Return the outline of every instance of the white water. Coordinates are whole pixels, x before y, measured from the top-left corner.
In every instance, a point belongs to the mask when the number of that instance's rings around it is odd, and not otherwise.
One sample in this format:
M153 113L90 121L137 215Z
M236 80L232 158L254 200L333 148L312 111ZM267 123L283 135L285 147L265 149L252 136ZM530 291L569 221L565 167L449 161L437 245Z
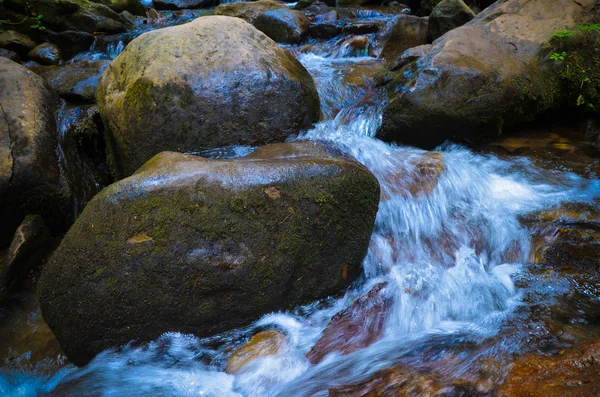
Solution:
M421 362L437 345L444 346L456 339L463 341L482 341L497 334L503 322L521 302L521 294L512 279L524 270L530 244L528 230L521 226L517 217L521 214L548 207L574 197L581 198L588 193L578 190L584 181L571 174L552 175L552 184L526 160L503 161L493 156L479 155L459 146L447 145L439 148L443 162L443 171L431 191L414 192L410 187L421 182L416 164L432 155L421 150L384 143L373 137L379 123L383 100L366 77L364 85L345 84L345 72L366 73L380 62L369 58L344 58L306 53L298 57L315 78L320 93L326 120L297 138L332 142L366 166L381 181L382 197L369 251L363 263L364 275L342 298L315 303L291 312L268 314L249 328L202 341L190 335L168 334L147 346L102 353L83 369L68 368L48 378L33 372L0 376L0 396L34 396L36 391L51 391L62 377L62 382L56 390L57 395L146 396L301 396L326 395L329 387L357 381L378 370L403 362ZM346 356L333 354L317 365L312 365L304 358L333 316L382 281L388 282L386 292L393 303L380 340L369 347ZM289 343L279 354L256 359L235 376L223 372L227 356L221 346L251 335L254 329L276 328L286 333Z

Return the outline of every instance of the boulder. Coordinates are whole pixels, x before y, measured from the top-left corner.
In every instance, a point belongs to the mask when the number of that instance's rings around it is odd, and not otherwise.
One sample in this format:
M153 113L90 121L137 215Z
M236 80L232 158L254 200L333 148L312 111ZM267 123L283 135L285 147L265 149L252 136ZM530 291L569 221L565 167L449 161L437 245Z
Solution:
M463 0L443 0L434 8L429 18L427 33L429 40L433 41L449 31L463 25L473 19L476 15L464 2Z
M600 389L600 339L581 343L554 356L529 355L518 360L513 366L505 382L495 395L499 397L554 397L573 396L590 397L597 396Z
M65 225L65 204L68 197L59 169L57 147L57 135L55 114L58 104L57 99L41 78L26 68L6 58L0 57L0 220L0 245L8 243L16 228L27 214L36 213L42 215L48 224L59 228Z
M237 144L252 145L281 141L318 121L320 114L319 99L312 77L293 56L251 25L238 18L211 16L199 18L188 24L146 33L132 41L121 55L114 60L101 79L97 91L98 105L108 133L112 166L116 177L128 176L159 151L169 150L191 152Z
M205 8L214 6L216 2L215 0L153 0L153 5L155 9L160 10L169 10L192 9Z
M385 32L382 38L383 46L381 51L379 57L384 58L389 61L396 57L401 55L404 51L410 48L426 44L428 43L427 34L428 18L402 14L396 17L391 28Z
M28 53L28 57L32 60L41 64L46 65L57 65L62 63L62 58L60 49L56 46L50 43L42 43L34 48Z
M38 15L44 15L40 22L44 28L57 32L68 31L78 31L90 33L100 32L111 33L119 33L124 32L132 26L129 21L105 5L86 0L36 0L32 10ZM3 10L0 10L0 17L4 17L14 21L20 20L31 15L23 15L25 4L25 0L4 0L3 5ZM44 35L44 31L39 31L30 28L31 22L10 26L28 35Z
M27 36L18 32L11 30L5 31L0 31L0 48L12 51L18 54L23 59L27 58L28 54L37 44Z
M64 66L46 69L34 69L37 73L41 75L56 92L63 98L69 101L76 102L94 102L96 88L103 73L110 63L110 61L81 61L70 63Z
M0 48L0 57L8 58L9 59L15 62L20 63L20 62L21 61L19 56L17 53L10 50L8 50Z
M213 14L240 18L252 23L261 15L265 12L280 9L287 9L289 8L282 3L271 0L257 0L259 1L239 2L227 3L219 5Z
M295 10L280 8L280 9L268 11L260 15L254 22L254 26L272 39L278 42L294 44L300 43L306 36L309 30L310 22L308 18L303 12Z
M50 234L42 218L36 215L28 215L17 229L8 250L3 264L0 262L0 294L11 287L18 287L32 270L40 266L44 257L50 245Z
M73 57L77 54L89 50L95 39L91 33L70 30L58 32L49 29L45 29L41 35L43 39L51 42L59 47L63 55L64 59L69 59Z
M152 340L169 331L208 336L248 324L267 312L286 309L337 293L350 284L360 272L360 266L368 246L378 206L379 186L375 177L361 165L326 146L310 142L265 145L247 157L230 160L214 160L172 152L164 152L154 157L133 175L104 189L90 201L42 272L38 286L38 295L43 315L72 362L83 365L100 351L136 340L141 342Z
M235 374L252 361L258 358L270 355L276 355L286 346L287 340L284 334L276 330L268 330L260 332L252 337L248 342L238 349L233 352L228 358L225 371L230 374Z
M134 15L144 16L146 11L143 5L140 0L93 0L94 2L104 4L115 12L120 13L126 11Z
M338 313L332 318L319 339L306 356L311 363L315 364L321 361L328 354L334 352L345 355L369 346L378 340L382 335L383 329L388 312L391 306L391 298L386 295L386 283L380 283L373 287L368 293L357 300L349 307Z
M394 72L395 76L386 85L389 101L382 115L382 124L377 134L380 139L425 147L433 147L447 140L477 140L499 132L508 125L529 119L561 102L559 84L552 61L547 61L550 41L557 30L576 26L596 2L592 0L577 2L566 0L551 2L543 0L507 0L487 8L468 24L450 31L426 49L421 56L409 60Z

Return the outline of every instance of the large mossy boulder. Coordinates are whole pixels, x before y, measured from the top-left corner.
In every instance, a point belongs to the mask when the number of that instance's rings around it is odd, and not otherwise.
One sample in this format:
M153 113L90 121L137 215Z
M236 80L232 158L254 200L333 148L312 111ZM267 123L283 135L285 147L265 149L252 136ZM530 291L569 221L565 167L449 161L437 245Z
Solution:
M550 2L543 0L509 0L491 5L468 24L452 30L429 46L421 48L422 56L407 55L403 62L394 62L395 69L385 85L390 101L383 112L382 123L377 135L381 139L432 148L446 140L477 140L499 132L508 125L530 119L558 104L563 100L554 62L547 58L552 51L551 41L556 30L576 27L596 2L592 0L577 2L562 0Z
M189 24L146 33L131 42L123 53L112 62L98 85L97 98L100 112L107 128L111 147L110 157L116 177L128 176L158 152L167 150L191 152L237 144L254 145L281 141L318 121L320 114L319 99L313 80L306 70L292 55L251 25L238 18L219 16L200 17Z
M58 104L57 98L40 77L22 66L6 58L0 58L0 245L7 244L15 230L27 214L34 213L42 215L50 226L59 227L65 224L65 204L68 196L59 170L57 133L55 115Z
M427 31L429 40L433 41L449 31L463 25L473 19L476 15L463 0L443 0L434 8L429 18L428 29Z
M230 160L214 160L171 152L159 153L133 175L106 188L91 200L44 269L37 289L43 315L72 362L82 364L104 349L121 345L133 340L149 341L170 330L207 336L247 324L268 312L285 309L339 292L359 274L361 262L367 250L379 202L379 184L375 177L360 164L323 145L311 142L266 145L247 157Z

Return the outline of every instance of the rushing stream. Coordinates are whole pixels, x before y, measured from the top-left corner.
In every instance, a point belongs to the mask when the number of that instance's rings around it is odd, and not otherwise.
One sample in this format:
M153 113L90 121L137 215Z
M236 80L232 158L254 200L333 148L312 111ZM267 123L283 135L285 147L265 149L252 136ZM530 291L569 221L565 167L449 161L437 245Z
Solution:
M328 396L328 388L360 381L382 369L403 365L448 379L467 379L478 383L480 395L487 395L486 382L499 382L514 356L530 351L558 349L561 345L529 308L552 300L569 286L559 279L545 279L529 272L531 232L521 221L522 216L567 202L592 202L600 190L596 181L565 171L539 168L526 158L503 159L449 143L432 152L385 143L374 138L384 100L371 79L383 62L364 53L347 50L347 39L338 37L328 41L314 41L301 47L290 47L314 78L320 94L324 121L294 139L329 141L361 162L378 178L383 192L369 251L363 263L364 274L346 294L291 311L266 315L252 326L208 339L170 333L147 345L102 353L83 369L55 362L52 370L42 367L25 368L5 362L0 370L0 396L33 396L36 392L52 392L59 396L93 395L98 396ZM385 283L384 295L390 306L385 312L380 336L374 344L347 355L333 353L314 366L305 358L333 316L381 283ZM223 372L229 354L259 329L278 329L286 335L288 343L278 354L255 359L234 376ZM499 362L497 370L484 372L482 362ZM230 153L248 153L242 147ZM348 339L361 335L342 335ZM110 51L121 50L111 45Z

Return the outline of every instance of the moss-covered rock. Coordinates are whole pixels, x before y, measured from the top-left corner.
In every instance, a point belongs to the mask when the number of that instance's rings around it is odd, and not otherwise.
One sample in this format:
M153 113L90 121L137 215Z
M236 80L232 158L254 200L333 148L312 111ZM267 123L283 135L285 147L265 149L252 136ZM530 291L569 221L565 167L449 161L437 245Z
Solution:
M38 35L43 36L44 32L29 28L33 23L37 24L35 15L42 15L41 25L56 32L69 31L78 31L90 33L100 32L117 33L126 31L132 24L125 18L106 5L87 0L37 0L33 2L22 0L5 0L0 11L0 19L7 19L13 21L20 21L24 18L32 18L32 21L10 26L12 28L28 35Z
M268 11L260 15L254 22L254 26L272 39L278 42L289 43L299 43L304 39L308 32L310 24L308 17L301 11L280 8L280 9Z
M170 330L206 336L247 324L267 312L288 308L339 292L357 276L370 239L379 200L379 185L374 176L354 160L330 152L327 147L310 142L266 145L243 159L214 160L166 151L154 157L133 175L106 188L89 203L44 269L37 289L44 317L72 361L81 365L104 349L124 344L132 340L149 341Z
M7 58L0 58L0 220L0 245L8 243L14 231L27 214L34 213L42 215L48 224L55 227L65 226L65 205L67 196L58 166L57 139L55 113L58 103L57 99L41 78L34 73Z
M429 18L428 28L427 32L429 40L433 41L449 31L463 25L473 19L476 15L463 0L443 0L434 8Z
M319 99L313 80L306 70L293 56L251 25L238 18L211 16L199 18L188 24L147 33L133 40L121 55L114 60L101 79L97 91L98 106L108 131L112 161L116 177L128 176L158 152L166 150L190 152L236 144L257 145L285 140L288 136L310 126L320 117Z
M557 30L578 24L596 2L591 0L576 3L569 0L550 2L542 0L507 0L487 8L468 24L450 31L430 46L421 56L406 59L405 63L395 63L392 77L388 76L385 85L389 94L389 104L384 110L378 137L431 148L447 140L474 140L501 132L503 127L516 122L528 120L562 102L560 83L556 76L555 63L548 60L549 44Z
M271 0L259 0L256 1L225 3L218 6L215 10L215 15L220 15L240 18L252 23L261 15L265 12L280 9L290 9L287 6L279 2Z

